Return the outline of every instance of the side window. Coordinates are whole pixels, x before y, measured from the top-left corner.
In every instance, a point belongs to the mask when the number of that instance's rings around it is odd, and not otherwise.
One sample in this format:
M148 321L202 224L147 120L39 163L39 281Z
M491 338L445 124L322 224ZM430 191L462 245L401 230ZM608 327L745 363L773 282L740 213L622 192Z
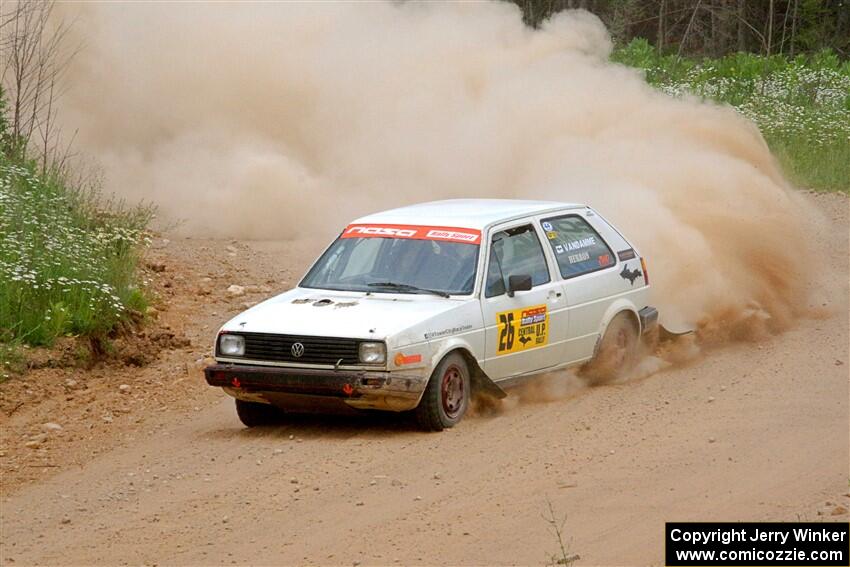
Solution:
M599 235L583 218L573 215L544 219L541 223L556 257L562 277L568 278L600 270L615 264L613 253L606 243Z
M533 287L550 281L550 276L541 245L532 225L524 225L495 233L491 238L490 256L485 293L485 297L492 297L504 294L507 288L507 282L510 275L531 275Z

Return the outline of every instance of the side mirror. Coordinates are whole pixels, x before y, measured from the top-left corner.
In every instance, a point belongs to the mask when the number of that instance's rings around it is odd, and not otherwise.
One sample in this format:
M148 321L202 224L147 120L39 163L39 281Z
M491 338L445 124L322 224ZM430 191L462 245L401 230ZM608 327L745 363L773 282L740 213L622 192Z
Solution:
M529 275L510 275L508 279L508 290L507 295L512 298L517 291L527 291L532 289L532 277Z

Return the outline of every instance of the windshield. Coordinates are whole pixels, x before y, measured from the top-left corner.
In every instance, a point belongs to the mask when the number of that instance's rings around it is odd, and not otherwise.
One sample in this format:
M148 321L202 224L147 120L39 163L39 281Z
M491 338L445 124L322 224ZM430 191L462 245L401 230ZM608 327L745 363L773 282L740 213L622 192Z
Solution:
M398 238L371 236L361 237L351 236L344 232L321 257L301 282L301 287L351 291L390 293L419 293L440 292L444 294L469 295L473 290L479 250L479 244L429 239Z

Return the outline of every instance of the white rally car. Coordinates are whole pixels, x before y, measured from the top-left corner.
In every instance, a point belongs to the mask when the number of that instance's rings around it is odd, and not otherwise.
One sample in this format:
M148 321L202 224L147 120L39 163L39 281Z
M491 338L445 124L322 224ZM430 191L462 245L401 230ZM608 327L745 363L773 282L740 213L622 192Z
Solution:
M535 374L588 362L595 376L612 377L633 363L638 341L657 326L657 310L647 305L649 288L646 266L638 251L610 224L589 206L556 202L505 200L450 200L414 205L366 216L348 225L313 265L297 287L257 305L231 319L220 329L215 346L216 364L205 369L206 380L236 398L237 414L247 427L273 422L280 412L336 407L414 412L420 426L438 431L456 424L467 410L473 389L503 398L503 389Z

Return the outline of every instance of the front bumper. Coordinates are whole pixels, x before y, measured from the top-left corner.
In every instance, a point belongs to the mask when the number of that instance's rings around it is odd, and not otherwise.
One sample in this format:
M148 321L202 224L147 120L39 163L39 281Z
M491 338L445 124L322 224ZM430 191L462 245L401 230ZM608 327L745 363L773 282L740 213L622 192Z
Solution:
M304 408L304 402L315 401L341 402L350 407L360 409L377 409L395 411L406 411L416 407L427 384L428 376L413 374L383 371L312 369L227 363L208 366L204 372L208 385L221 387L229 394L239 399L269 403L283 407Z

